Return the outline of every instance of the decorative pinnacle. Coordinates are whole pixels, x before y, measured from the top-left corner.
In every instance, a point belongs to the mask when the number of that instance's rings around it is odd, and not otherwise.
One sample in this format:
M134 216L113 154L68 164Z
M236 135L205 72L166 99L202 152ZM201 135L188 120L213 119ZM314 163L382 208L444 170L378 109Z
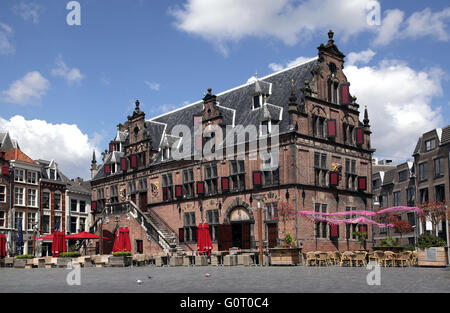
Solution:
M258 79L258 75L259 75L257 71L255 74L256 79L257 77Z
M370 121L368 117L368 114L367 105L365 105L364 119L363 122L365 126L368 126Z
M139 100L135 100L137 101L135 102L136 108L139 108L140 103Z
M334 33L331 29L330 29L328 33L329 40L332 41L333 41Z

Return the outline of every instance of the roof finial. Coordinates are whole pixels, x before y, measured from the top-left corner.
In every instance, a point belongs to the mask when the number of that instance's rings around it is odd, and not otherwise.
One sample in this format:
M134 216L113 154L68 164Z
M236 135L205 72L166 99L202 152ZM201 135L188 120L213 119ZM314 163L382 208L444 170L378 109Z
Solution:
M256 79L258 79L258 75L259 75L257 71L256 71L255 75Z
M333 41L334 33L331 29L330 29L328 33L329 40L332 41Z
M363 122L365 126L368 126L370 121L368 115L367 105L365 105L364 119Z

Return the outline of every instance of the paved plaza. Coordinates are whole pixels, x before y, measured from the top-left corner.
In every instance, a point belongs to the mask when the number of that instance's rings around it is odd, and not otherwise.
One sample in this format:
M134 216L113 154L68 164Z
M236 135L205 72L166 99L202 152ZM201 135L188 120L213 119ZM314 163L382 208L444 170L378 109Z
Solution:
M450 292L450 270L446 268L381 268L381 286L368 286L367 281L367 276L370 271L365 268L325 267L306 267L302 266L290 267L208 267L162 267L98 268L84 268L80 269L81 285L68 285L65 279L70 269L22 269L0 268L0 292L128 292L140 292L163 293L180 292L199 293L203 292L234 293L267 293L356 292L373 293L381 292L422 293ZM142 283L136 283L139 279Z

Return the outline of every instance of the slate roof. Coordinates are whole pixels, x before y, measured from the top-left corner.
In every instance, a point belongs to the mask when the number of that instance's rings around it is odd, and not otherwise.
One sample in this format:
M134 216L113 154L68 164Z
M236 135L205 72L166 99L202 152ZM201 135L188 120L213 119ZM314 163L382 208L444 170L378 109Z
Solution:
M12 139L9 134L8 132L0 132L0 151L5 151L19 148L17 141Z
M383 182L383 186L386 185L392 184L394 181L394 177L397 172L397 169L395 168L386 172L385 173Z
M91 188L90 181L86 181L78 182L70 179L63 174L61 172L60 174L63 182L65 182L67 187L67 190L70 191L78 193L91 194Z
M217 94L217 106L221 113L224 125L241 125L245 127L249 125L253 125L257 126L268 117L278 124L280 133L284 133L289 131L289 99L291 95L291 86L293 81L297 99L301 100L303 96L301 89L304 85L306 80L311 81L313 77L312 71L319 63L318 58L316 57L304 63L288 68L221 93ZM186 125L190 130L193 135L194 132L193 116L199 114L203 109L203 101L201 100L178 109L150 119L146 121L146 129L151 138L152 148L155 150L159 150L164 134L172 134L173 127L177 125ZM253 109L253 97L257 91L269 96L264 100L267 103L256 109ZM94 180L105 177L103 165L99 169L97 174L94 178ZM160 152L155 155L151 165L162 162ZM191 140L193 152L194 140ZM105 160L108 162L108 154Z
M450 143L450 125L442 129L441 145L444 145Z
M450 143L450 125L447 126L439 129L435 129L431 131L424 134L428 134L432 132L435 132L438 138L439 141L440 139L439 145L444 145ZM423 136L421 136L418 140L413 155L420 153L423 141Z

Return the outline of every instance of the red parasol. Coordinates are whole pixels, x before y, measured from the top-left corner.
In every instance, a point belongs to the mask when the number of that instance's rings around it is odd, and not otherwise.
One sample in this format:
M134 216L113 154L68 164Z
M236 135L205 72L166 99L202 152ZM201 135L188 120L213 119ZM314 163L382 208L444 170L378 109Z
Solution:
M202 255L204 252L204 245L205 247L204 238L204 231L203 226L201 223L198 225L197 234L197 249L199 254Z
M1 233L0 236L0 259L4 259L2 258L6 257L6 237L4 233Z
M118 228L116 231L115 241L114 239L114 241L113 252L117 252L120 251L119 242L119 236L121 236L121 230L120 232Z
M38 239L49 239L53 240L53 234L49 234L51 235L42 236L37 238Z
M85 232L82 232L78 233L66 236L66 239L75 240L95 239L100 239L100 236L91 233ZM107 239L109 238L103 237L103 239Z
M204 248L207 252L209 257L211 254L211 252L213 248L210 234L209 230L209 226L208 223L205 223L204 226L204 231L203 229L204 235Z
M128 227L125 227L123 234L123 240L124 244L123 247L123 251L131 252L131 244L129 235L129 231Z

